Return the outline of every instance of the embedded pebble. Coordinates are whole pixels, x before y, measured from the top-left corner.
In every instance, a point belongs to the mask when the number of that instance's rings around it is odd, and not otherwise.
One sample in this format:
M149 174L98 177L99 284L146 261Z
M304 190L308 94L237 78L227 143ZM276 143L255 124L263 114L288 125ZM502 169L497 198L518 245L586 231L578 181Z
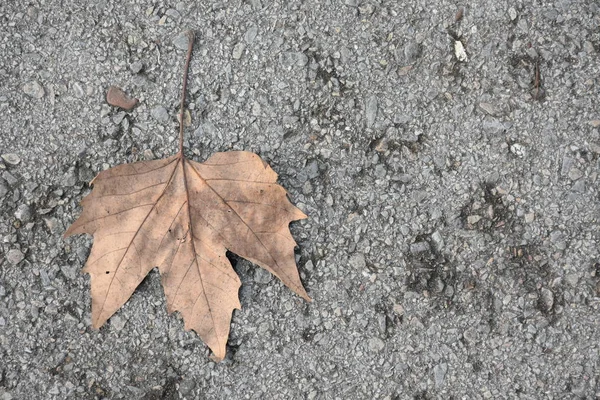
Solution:
M6 256L7 260L10 264L15 265L19 264L24 258L25 257L23 253L20 250L16 249L12 249L7 252Z
M73 94L78 98L82 98L85 96L85 92L82 86L79 82L74 82L72 85Z
M78 179L77 174L74 167L71 167L63 176L62 181L63 185L68 187L72 187L76 185L78 181Z
M574 181L579 179L584 175L582 171L577 168L571 168L568 173L569 180L570 179Z
M554 244L557 249L561 250L565 250L567 246L564 233L560 231L554 231L550 233L550 241Z
M116 331L120 331L124 328L126 321L121 316L117 315L112 317L111 316L110 321L111 327L114 327Z
M164 123L169 121L170 118L168 113L166 109L162 106L157 106L151 110L151 114L152 116L156 121Z
M497 108L497 107L492 104L484 102L481 102L479 105L481 109L482 109L487 113L492 116L500 114Z
M529 213L526 213L524 216L525 221L526 223L530 223L534 221L535 217L535 213L533 212Z
M416 255L426 253L430 251L430 247L429 243L425 241L420 241L422 242L417 242L410 245L410 252L414 255Z
M509 16L512 22L513 21L517 18L517 12L514 7L510 7L508 11Z
M173 43L175 47L181 50L186 50L188 49L189 39L188 35L186 33L182 33L173 39Z
M44 222L49 231L53 233L57 231L56 230L58 226L58 221L55 217L52 217L48 218L44 218Z
M301 67L306 65L308 62L308 57L304 53L298 52L285 52L280 55L279 60L282 65L286 67L299 66Z
M526 155L526 151L524 146L518 143L513 143L510 147L510 152L514 154L519 157L523 157Z
M187 395L191 393L194 389L196 385L195 381L192 379L184 379L179 385L179 392L183 395Z
M418 59L421 54L421 49L420 45L416 42L415 41L411 41L405 45L404 49L404 53L405 63L410 64L414 62Z
M21 160L19 156L17 154L11 153L7 153L9 154L3 154L0 156L4 161L6 163L14 166L19 164Z
M565 277L565 282L574 287L578 284L579 277L577 274L573 274L573 273L571 274L567 274Z
M258 33L258 29L257 26L254 25L249 28L248 29L244 35L244 40L247 44L251 44L255 39Z
M473 225L480 221L482 217L478 215L471 215L467 217L467 220L468 224Z
M232 57L237 60L239 60L242 56L245 49L246 44L242 42L238 42L234 47L232 53Z
M561 175L565 176L566 175L567 175L575 162L576 161L572 158L567 156L565 156L562 161L561 168Z
M385 347L385 342L381 339L376 337L372 337L374 338L369 339L368 344L369 349L373 352L381 352Z
M433 243L436 250L440 251L444 246L444 242L443 238L439 232L440 231L436 231L431 235L431 239Z
M434 379L436 388L440 387L444 384L447 371L448 367L447 363L440 363L434 367Z
M585 193L586 188L585 181L583 180L579 180L572 186L571 190L574 192L579 193Z
M270 282L272 280L273 276L270 272L262 268L258 267L257 267L254 272L254 281L257 283L262 284L266 284Z
M378 104L378 100L376 96L372 96L367 99L365 107L365 112L367 124L367 127L371 127L375 123L376 115L377 117Z
M143 69L143 64L141 61L137 61L130 64L130 69L132 73L136 74L140 73Z
M14 214L15 218L16 218L23 222L27 222L31 221L32 217L32 212L30 207L26 204L20 204Z
M364 254L360 253L356 253L351 256L349 260L349 265L353 268L357 270L362 270L366 268L366 260Z
M23 86L23 90L25 94L33 98L37 99L41 99L44 95L45 94L44 89L40 83L36 81L32 81L27 83Z
M540 307L545 311L550 311L553 307L554 301L554 297L553 293L550 289L544 288L542 288L538 299Z
M5 184L3 179L1 180L0 181L0 199L2 199L5 197L9 190L8 186Z

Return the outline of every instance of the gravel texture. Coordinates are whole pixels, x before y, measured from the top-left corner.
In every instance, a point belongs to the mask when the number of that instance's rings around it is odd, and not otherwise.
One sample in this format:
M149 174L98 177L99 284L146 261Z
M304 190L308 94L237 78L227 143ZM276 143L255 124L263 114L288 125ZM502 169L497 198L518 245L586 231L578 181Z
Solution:
M9 0L0 2L0 394L0 399L269 399L594 398L600 394L600 189L600 3L590 0L544 2L483 0L467 7L457 22L457 3L444 0L312 0L138 1ZM240 294L243 309L233 316L227 359L218 365L209 360L207 348L193 332L185 332L180 315L168 315L157 271L152 272L125 306L98 331L90 327L89 278L79 272L90 250L90 237L62 238L63 231L82 212L79 204L96 172L127 162L165 157L177 151L177 112L188 28L197 32L189 85L191 125L184 140L189 156L202 161L215 151L253 150L271 164L292 199L311 218L292 224L302 279L314 302L309 304L248 262L231 256L243 284ZM130 113L106 105L105 94L111 84L141 101ZM457 40L464 48L467 61L457 61Z

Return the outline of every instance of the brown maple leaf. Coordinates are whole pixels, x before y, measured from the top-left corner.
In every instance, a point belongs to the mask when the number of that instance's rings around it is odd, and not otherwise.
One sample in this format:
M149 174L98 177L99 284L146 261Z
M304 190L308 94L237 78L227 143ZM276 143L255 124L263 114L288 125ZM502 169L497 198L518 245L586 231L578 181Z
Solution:
M295 243L289 231L289 222L306 218L304 213L290 203L285 189L276 184L277 174L256 154L243 151L216 153L203 164L186 159L183 153L183 125L180 125L180 145L178 154L165 159L121 165L99 173L93 181L93 191L82 200L83 213L64 235L87 233L94 235L94 243L84 270L91 275L92 309L92 323L95 328L101 327L129 298L151 269L158 265L169 312L179 311L183 316L186 330L193 329L211 349L216 360L224 359L233 309L239 308L238 291L241 283L226 256L227 249L251 261L275 275L286 285L306 300L311 301L301 283L296 266L294 252ZM183 114L187 74L193 41L191 34L185 69L181 113Z

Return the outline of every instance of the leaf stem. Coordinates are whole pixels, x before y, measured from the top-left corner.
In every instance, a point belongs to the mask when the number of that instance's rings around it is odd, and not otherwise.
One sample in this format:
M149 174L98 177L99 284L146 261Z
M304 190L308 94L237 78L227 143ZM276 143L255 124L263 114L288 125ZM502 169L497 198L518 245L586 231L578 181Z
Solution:
M195 37L194 32L191 30L186 33L188 37L188 47L186 61L184 69L183 82L179 123L180 124L179 141L179 155L183 158L183 143L184 121L184 117L185 101L187 86L187 81L189 66Z

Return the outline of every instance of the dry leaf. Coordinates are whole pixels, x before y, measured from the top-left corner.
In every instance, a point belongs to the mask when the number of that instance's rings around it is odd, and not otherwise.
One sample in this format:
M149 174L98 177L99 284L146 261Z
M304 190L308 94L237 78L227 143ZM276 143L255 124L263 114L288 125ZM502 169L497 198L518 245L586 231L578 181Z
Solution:
M94 236L93 246L84 270L91 275L92 309L92 323L95 328L102 326L129 298L151 269L158 265L169 312L178 311L182 314L186 329L193 329L212 350L216 360L224 359L233 308L239 308L238 291L241 283L226 256L227 249L251 261L277 276L286 285L306 300L311 301L301 283L296 266L294 252L295 243L289 231L289 222L307 217L288 201L286 190L276 184L277 175L257 154L241 151L216 153L203 163L185 159L180 141L180 152L166 159L140 162L118 166L99 173L93 181L93 191L82 201L83 211L79 219L69 227L65 235L88 233Z

